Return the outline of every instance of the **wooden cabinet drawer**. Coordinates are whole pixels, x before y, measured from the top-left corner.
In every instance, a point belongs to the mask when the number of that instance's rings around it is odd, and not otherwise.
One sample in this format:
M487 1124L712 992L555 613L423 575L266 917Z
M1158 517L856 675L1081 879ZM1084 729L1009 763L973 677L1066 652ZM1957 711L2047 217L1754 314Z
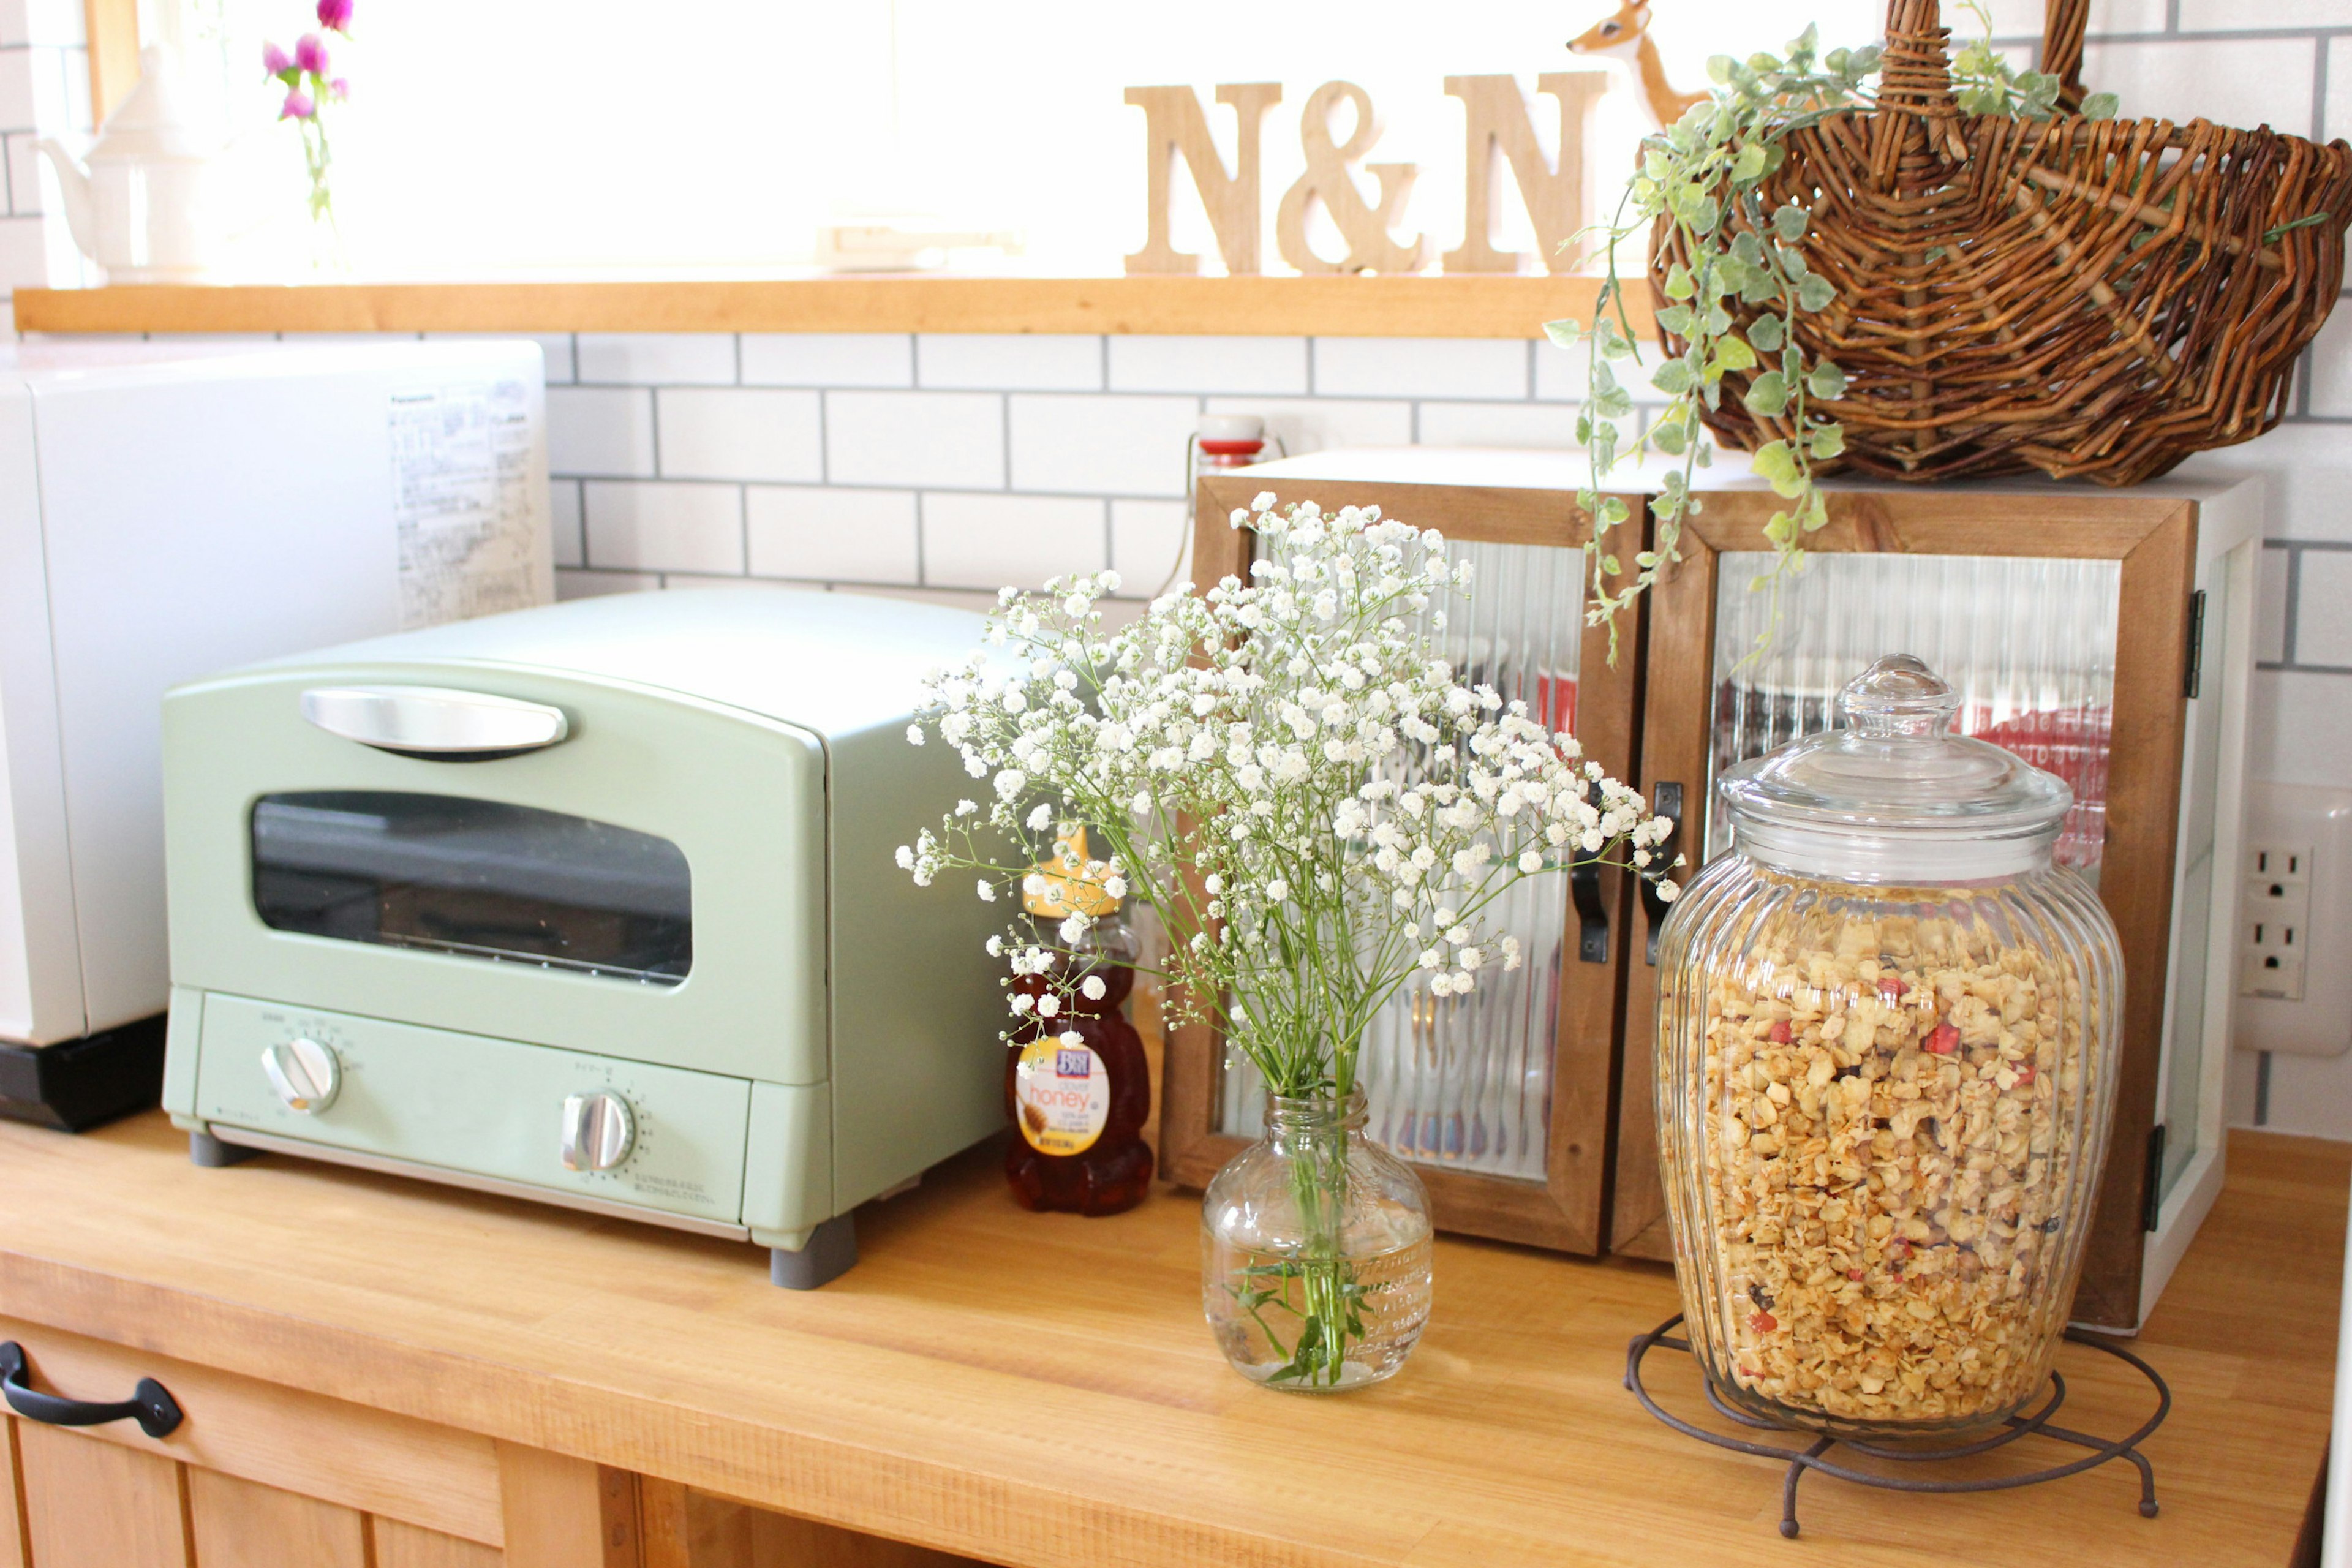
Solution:
M477 1568L498 1562L505 1541L498 1452L487 1437L0 1316L0 1339L22 1344L39 1390L86 1400L121 1400L143 1376L161 1381L185 1414L177 1429L150 1439L133 1421L63 1429L9 1415L5 1457L22 1502L19 1520L0 1520L0 1568L20 1568L27 1550L39 1568L142 1568L151 1558L181 1568L190 1546L206 1568L299 1561L326 1568L395 1567ZM271 1542L301 1544L292 1559Z

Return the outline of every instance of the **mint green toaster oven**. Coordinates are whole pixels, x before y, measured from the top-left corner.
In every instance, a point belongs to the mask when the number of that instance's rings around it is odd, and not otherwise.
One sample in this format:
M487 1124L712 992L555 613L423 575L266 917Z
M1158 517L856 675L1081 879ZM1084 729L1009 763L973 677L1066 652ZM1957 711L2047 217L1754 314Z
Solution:
M276 1151L481 1188L768 1246L779 1284L819 1285L856 1259L850 1212L1001 1126L1001 987L984 942L996 924L979 900L913 886L893 851L972 788L951 749L907 743L925 670L959 661L980 642L981 617L935 605L746 585L595 598L376 639L234 671L175 689L165 700L163 753L172 986L163 1103L204 1164Z

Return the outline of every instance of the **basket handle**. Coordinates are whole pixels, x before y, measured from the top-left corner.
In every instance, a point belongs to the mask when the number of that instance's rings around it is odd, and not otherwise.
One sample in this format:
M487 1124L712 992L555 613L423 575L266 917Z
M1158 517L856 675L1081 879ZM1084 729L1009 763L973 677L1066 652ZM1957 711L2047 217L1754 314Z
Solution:
M1958 116L1957 105L1951 90L1947 47L1948 30L1941 24L1937 0L1889 0L1878 97L1879 108L1941 119ZM2065 0L2049 0L2052 5L2063 4Z
M2059 105L2069 110L2078 110L2086 92L2080 75L2084 56L2088 7L2088 0L2047 0L2040 69L2060 77Z

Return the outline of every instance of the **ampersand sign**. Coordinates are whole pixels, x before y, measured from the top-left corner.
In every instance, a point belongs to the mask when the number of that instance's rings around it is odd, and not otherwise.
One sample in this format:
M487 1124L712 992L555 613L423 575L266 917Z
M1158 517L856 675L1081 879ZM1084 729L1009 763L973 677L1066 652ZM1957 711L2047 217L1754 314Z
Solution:
M1377 142L1381 130L1367 91L1352 82L1331 81L1318 89L1305 105L1300 129L1307 171L1281 199L1276 220L1276 239L1283 259L1303 274L1378 271L1408 274L1429 267L1435 246L1425 235L1400 244L1391 236L1418 171L1412 163L1365 165L1379 183L1377 205L1367 205L1352 168ZM1318 256L1308 244L1306 226L1309 202L1319 202L1348 245L1347 256L1336 262ZM1334 145L1331 129L1334 113L1343 98L1352 103L1355 128L1343 145Z

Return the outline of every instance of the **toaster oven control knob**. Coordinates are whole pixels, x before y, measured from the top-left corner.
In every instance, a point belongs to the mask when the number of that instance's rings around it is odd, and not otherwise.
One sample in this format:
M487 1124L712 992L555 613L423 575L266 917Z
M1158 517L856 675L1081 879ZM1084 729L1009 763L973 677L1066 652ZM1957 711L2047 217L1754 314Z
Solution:
M626 1100L611 1090L572 1094L564 1100L562 1158L564 1168L577 1172L603 1172L619 1165L632 1152L635 1131L634 1115Z
M262 1066L275 1093L291 1110L314 1115L329 1109L340 1092L341 1071L338 1058L331 1047L304 1037L289 1041L268 1046L262 1054Z

